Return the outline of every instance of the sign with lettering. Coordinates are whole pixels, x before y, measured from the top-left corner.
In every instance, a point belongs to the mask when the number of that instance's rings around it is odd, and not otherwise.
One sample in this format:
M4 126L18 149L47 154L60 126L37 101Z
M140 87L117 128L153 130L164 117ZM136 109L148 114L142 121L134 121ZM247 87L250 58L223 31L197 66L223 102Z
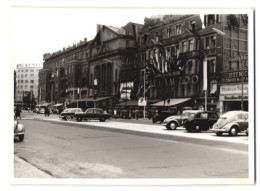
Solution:
M226 72L221 74L221 83L233 83L242 82L242 71L234 71L232 72ZM248 82L248 71L246 70L244 70L243 79L244 77L244 82Z
M220 86L220 94L223 95L241 95L242 93L242 84L239 84L235 85L224 85ZM243 93L244 95L248 95L248 84L244 84L243 87Z

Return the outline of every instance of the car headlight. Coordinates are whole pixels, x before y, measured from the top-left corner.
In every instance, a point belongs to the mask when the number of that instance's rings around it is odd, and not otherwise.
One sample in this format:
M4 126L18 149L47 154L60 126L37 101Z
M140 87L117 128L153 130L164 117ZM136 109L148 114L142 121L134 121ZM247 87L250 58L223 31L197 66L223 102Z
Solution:
M24 127L22 124L18 124L17 129L19 132L23 131Z

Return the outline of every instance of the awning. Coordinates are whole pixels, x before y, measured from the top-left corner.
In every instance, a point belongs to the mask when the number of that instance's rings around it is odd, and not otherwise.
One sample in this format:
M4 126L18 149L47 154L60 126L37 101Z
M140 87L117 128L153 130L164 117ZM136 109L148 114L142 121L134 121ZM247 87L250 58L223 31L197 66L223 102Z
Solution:
M52 104L48 103L42 103L44 104L40 104L40 106L45 107L47 107Z
M120 103L115 106L138 106L138 100L131 100L129 101ZM161 100L162 99L150 99L146 100L147 102L147 106L149 106L149 104L157 102Z
M64 104L59 103L54 105L53 106L57 107L62 105Z
M152 106L172 106L183 103L187 101L191 100L191 98L177 98L173 99L170 99L169 103L167 100L158 102L154 104L149 105Z

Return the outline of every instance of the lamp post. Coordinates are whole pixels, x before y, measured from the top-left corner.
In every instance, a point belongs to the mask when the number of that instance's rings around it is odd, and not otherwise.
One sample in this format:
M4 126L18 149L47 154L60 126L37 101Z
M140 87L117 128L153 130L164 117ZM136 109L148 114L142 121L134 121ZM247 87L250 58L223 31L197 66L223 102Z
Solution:
M230 40L235 46L237 50L238 56L238 60L239 64L241 63L242 69L242 82L241 97L241 109L243 112L244 108L243 104L244 98L243 98L244 96L244 89L243 91L244 87L244 66L242 62L241 62L240 61L240 53L238 45L234 42L232 38L222 31L218 29L214 28L211 29L216 32L216 33L229 39L230 39Z

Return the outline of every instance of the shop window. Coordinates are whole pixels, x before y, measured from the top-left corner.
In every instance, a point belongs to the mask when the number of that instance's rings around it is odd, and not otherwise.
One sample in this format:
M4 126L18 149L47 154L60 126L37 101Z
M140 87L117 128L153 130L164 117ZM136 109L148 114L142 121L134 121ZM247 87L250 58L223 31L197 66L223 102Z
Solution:
M191 20L193 21L190 21L190 29L193 31L195 31L195 20Z
M217 84L216 83L212 83L211 85L211 89L210 94L215 94L217 90Z

